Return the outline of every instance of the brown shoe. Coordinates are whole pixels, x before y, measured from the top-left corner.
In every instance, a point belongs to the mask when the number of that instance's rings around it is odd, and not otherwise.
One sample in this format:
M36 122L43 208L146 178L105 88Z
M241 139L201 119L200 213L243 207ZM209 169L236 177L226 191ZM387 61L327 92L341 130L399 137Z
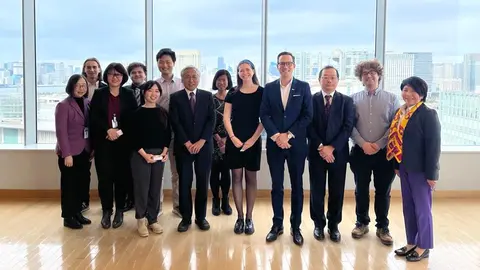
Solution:
M367 225L359 225L357 224L355 228L352 231L352 237L356 239L360 239L361 238L370 231Z
M380 240L382 244L389 246L393 244L393 239L390 234L388 228L378 228L376 232L376 235Z

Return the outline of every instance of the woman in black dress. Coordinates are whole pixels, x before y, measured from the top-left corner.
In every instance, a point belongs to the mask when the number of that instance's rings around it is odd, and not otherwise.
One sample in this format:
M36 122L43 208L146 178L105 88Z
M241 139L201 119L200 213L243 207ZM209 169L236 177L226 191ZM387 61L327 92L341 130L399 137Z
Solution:
M256 198L257 186L257 173L260 169L261 153L262 149L261 134L263 130L263 126L260 122L259 117L260 106L264 89L259 85L254 66L252 62L248 60L242 60L237 67L237 86L234 90L230 91L225 100L224 122L229 138L226 143L226 158L228 166L232 169L233 183L233 194L236 207L238 214L238 218L234 227L234 233L239 234L244 232L249 235L254 233L254 227L252 219L253 206ZM243 209L243 195L242 178L245 170L247 208L246 219L244 218Z

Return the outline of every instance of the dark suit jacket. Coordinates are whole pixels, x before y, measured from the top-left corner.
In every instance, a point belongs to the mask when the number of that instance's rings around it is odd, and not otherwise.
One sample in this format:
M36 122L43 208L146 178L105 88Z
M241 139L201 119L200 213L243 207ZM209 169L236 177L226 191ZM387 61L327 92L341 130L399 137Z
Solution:
M84 149L88 152L90 151L90 145L89 140L84 138L84 128L88 127L89 107L88 98L84 98L84 108L85 116L78 104L73 97L68 97L57 104L55 112L55 122L57 142L56 145L56 153L60 156L64 158L67 156L73 156L81 154Z
M106 141L107 133L108 129L110 129L110 124L108 120L108 107L110 91L108 86L96 90L92 98L90 105L90 136L93 149L100 145ZM118 129L121 129L124 134L117 139L117 141L126 142L129 131L128 129L129 125L129 119L138 106L132 91L122 86L119 93L120 101L120 113L117 117Z
M170 95L169 113L170 113L171 124L174 132L174 151L175 155L190 154L184 145L188 141L195 143L201 139L206 141L202 150L213 151L212 136L215 123L215 111L212 93L197 88L196 95L195 112L194 115L190 107L189 98L185 89L183 89Z
M321 143L325 146L330 145L334 147L335 162L346 163L349 156L348 141L354 126L355 116L355 110L352 98L336 91L332 98L329 117L327 122L325 122L325 107L324 98L322 92L317 93L312 97L313 113L313 119L308 129L309 145L309 154L312 155L319 156L318 149Z
M145 104L145 101L143 93L138 89L140 85L136 85L130 84L131 85L126 85L125 87L131 90L134 94L135 97L135 91L137 91L137 88L140 92L140 104L136 103L139 105L137 106L141 106Z
M313 112L312 108L311 93L310 87L308 83L293 78L286 108L284 111L281 96L280 78L274 81L265 85L264 92L260 109L260 115L261 121L268 135L267 144L267 148L272 147L279 147L269 138L277 133L285 133L289 131L296 137L289 140L292 147L296 145L306 144L306 129L312 119Z
M428 108L425 104L422 104L413 114L406 127L405 128L403 137L402 162L407 172L422 172L428 180L438 180L439 176L439 161L441 150L441 127L437 112L433 109ZM399 165L395 161L398 170Z

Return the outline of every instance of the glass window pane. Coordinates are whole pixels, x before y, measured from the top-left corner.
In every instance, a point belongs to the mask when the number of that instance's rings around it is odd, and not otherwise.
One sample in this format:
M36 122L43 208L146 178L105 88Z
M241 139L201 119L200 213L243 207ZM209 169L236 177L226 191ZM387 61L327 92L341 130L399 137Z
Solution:
M56 104L67 96L65 92L65 87L69 77L73 74L82 73L83 62L88 58L94 57L99 60L101 68L105 68L110 62L119 62L126 66L131 62L145 62L145 1L135 1L119 0L112 4L111 2L90 0L80 1L47 0L43 1L36 1L36 25L37 86L37 137L38 143L56 143L54 115Z
M5 1L1 3L0 14L0 136L0 143L7 144L15 144L24 142L23 103L23 72L22 29L22 1Z
M480 26L480 21L477 16L480 12L480 3L476 1L441 1L419 0L415 1L389 0L387 7L387 22L385 80L385 86L389 91L400 92L399 86L402 80L413 75L423 78L429 84L429 95L426 103L431 107L438 110L442 124L442 144L447 145L480 145L480 137L473 123L480 120L478 115L469 113L467 106L472 105L469 100L480 94L480 44L476 34Z

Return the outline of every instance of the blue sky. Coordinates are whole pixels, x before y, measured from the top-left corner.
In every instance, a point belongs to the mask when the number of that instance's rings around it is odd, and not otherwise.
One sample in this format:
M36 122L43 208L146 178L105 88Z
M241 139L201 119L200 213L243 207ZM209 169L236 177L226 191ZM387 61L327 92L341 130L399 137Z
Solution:
M80 61L93 55L104 61L118 60L123 61L144 60L144 1L116 0L114 4L106 0L65 1L61 0L37 0L37 61ZM228 1L222 0L154 0L154 48L169 47L176 49L199 49L203 62L216 63L217 56L224 56L227 62L235 62L244 58L249 58L256 62L260 60L261 16L261 0ZM274 60L277 53L282 50L299 51L321 51L330 52L336 48L348 50L374 50L375 0L340 0L336 2L324 0L270 0L268 20L268 60ZM435 56L461 56L465 53L479 52L480 41L475 34L480 26L480 0L443 1L439 0L388 0L386 50L398 51L432 51ZM0 10L0 63L21 60L22 54L21 17L21 1L4 1Z

